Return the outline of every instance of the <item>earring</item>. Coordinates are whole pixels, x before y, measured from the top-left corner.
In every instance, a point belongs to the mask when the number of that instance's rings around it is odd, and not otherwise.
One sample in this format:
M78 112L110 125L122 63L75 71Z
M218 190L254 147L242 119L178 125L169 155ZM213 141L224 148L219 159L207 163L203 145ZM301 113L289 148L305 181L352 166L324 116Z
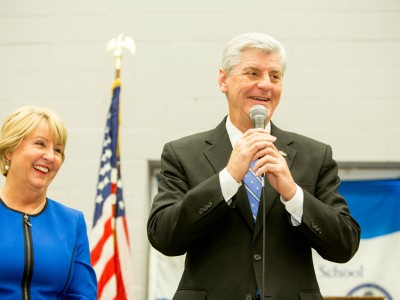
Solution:
M5 167L5 171L8 171L9 170L9 166L7 165L5 165L4 169Z

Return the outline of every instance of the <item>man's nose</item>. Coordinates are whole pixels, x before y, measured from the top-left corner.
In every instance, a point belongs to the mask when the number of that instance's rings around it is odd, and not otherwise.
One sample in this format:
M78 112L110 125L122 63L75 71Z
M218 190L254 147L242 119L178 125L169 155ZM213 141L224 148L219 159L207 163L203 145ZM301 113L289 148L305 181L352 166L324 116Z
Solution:
M270 77L267 75L260 78L260 79L257 85L258 85L259 88L266 89L271 89L272 87L272 83Z

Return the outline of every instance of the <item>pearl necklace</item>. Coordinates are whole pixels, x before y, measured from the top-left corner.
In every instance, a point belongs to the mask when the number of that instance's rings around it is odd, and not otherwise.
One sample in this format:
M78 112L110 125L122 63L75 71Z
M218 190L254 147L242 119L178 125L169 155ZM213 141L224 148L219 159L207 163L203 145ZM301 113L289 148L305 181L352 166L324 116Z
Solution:
M30 213L25 212L25 215L29 214L30 215L34 215L40 211L44 206L46 202L46 196L44 199L34 211ZM6 205L7 207L11 208L10 206L1 192L0 193L0 197Z

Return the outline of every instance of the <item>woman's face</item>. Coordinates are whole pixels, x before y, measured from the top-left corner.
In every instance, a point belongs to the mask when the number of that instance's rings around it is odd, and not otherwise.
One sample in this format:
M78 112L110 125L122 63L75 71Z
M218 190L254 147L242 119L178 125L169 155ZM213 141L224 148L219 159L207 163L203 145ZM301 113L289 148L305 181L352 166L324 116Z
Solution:
M26 185L36 190L41 190L46 193L48 187L58 172L62 164L62 154L64 150L62 146L56 144L49 130L46 126L39 126L23 139L21 143L11 154L7 155L7 158L10 162L10 168L7 174L7 181L12 181L22 188Z

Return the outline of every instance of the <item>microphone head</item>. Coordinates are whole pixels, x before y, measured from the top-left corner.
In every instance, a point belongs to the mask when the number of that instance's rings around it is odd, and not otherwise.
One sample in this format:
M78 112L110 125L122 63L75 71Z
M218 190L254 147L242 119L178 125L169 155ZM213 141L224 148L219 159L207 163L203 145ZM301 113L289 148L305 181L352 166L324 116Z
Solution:
M265 128L265 123L268 115L268 111L267 110L264 106L260 105L256 105L252 107L249 114L251 119L253 122L255 128Z

